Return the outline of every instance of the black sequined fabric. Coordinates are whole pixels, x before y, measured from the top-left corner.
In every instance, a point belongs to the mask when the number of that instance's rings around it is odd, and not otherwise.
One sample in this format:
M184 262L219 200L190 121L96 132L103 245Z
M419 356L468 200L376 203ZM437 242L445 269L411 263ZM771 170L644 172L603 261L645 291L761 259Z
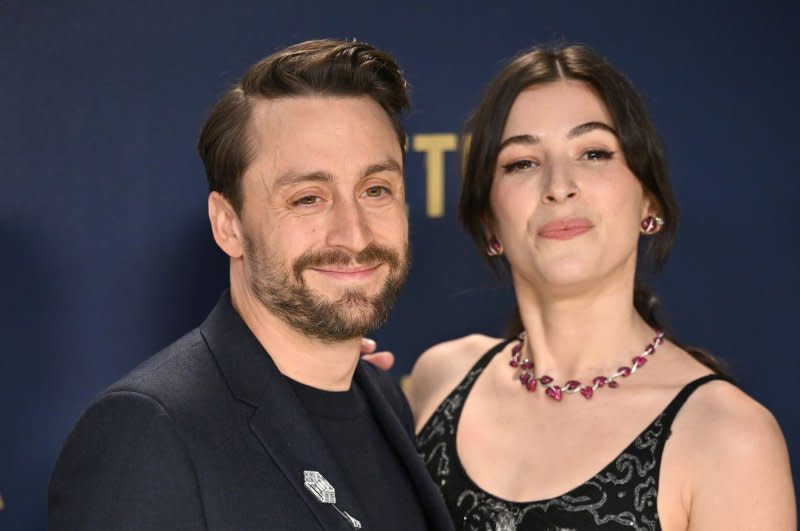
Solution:
M418 447L429 471L442 492L457 529L472 531L566 531L591 529L653 531L661 529L657 509L657 501L660 461L673 419L689 395L702 384L721 377L710 375L689 383L636 439L596 475L581 485L555 498L528 502L510 502L494 496L480 489L465 472L455 450L455 435L464 402L476 380L489 362L508 342L503 342L486 353L439 406L418 435Z

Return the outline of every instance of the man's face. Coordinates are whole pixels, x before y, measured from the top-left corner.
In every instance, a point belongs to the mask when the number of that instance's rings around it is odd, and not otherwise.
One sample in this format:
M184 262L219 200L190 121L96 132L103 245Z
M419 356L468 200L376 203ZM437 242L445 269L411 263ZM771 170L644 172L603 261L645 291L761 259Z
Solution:
M250 134L255 148L255 159L242 178L243 205L240 217L244 234L244 275L250 290L266 309L303 333L328 342L359 337L383 323L409 270L408 233L401 149L388 115L369 97L305 96L255 101Z

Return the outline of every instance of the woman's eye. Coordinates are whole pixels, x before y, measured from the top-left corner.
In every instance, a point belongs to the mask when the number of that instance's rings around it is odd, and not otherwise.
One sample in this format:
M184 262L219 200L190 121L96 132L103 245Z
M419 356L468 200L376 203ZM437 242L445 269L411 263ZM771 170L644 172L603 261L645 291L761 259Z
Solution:
M377 186L372 186L366 189L364 193L367 197L376 198L382 197L390 194L390 190L386 186L376 185Z
M593 161L608 160L613 158L615 152L604 150L587 150L581 157L581 159Z
M532 160L521 160L506 164L502 166L502 167L506 173L513 173L513 172L525 170L533 168L538 165Z

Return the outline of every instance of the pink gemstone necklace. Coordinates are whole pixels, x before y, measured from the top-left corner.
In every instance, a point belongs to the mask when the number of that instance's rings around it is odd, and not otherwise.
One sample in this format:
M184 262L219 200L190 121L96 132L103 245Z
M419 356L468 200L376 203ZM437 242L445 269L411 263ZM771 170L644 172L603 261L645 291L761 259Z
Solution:
M652 341L645 348L642 353L632 358L631 366L620 366L616 372L607 377L599 376L592 379L591 385L584 385L576 380L569 380L563 385L551 385L554 379L546 374L537 378L534 374L534 363L528 359L521 359L521 354L525 339L525 331L516 338L517 342L512 348L510 366L521 369L518 381L530 392L535 391L538 383L545 387L545 394L556 401L560 401L564 393L570 394L579 393L586 399L590 399L596 390L607 385L611 388L619 387L618 377L626 378L635 372L645 364L647 360L664 341L664 333L655 329L656 334Z

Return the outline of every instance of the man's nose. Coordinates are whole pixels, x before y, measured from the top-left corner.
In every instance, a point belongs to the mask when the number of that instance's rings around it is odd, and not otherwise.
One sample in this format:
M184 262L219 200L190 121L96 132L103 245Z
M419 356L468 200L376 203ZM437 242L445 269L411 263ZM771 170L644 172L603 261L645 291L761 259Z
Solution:
M338 247L356 253L364 249L373 239L366 212L355 199L336 201L331 210L330 224L327 235L327 244L332 247Z

